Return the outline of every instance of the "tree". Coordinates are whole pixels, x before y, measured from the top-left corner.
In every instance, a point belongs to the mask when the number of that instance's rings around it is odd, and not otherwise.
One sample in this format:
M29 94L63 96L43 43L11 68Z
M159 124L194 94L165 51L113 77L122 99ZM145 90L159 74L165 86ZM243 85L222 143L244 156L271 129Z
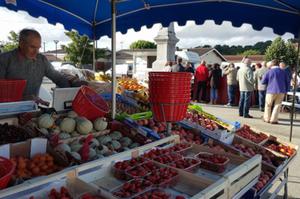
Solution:
M284 62L288 65L290 66L294 66L296 64L297 54L296 50L290 41L286 42L280 37L277 37L267 49L265 55L266 61L271 61L269 60L277 59Z
M242 53L243 56L257 55L260 55L260 51L251 49L252 50L247 50Z
M156 48L156 44L152 42L143 40L139 40L135 42L134 42L130 45L130 49L154 49Z
M10 31L9 34L8 38L8 42L4 42L3 46L2 48L4 52L6 52L12 50L16 48L18 48L18 44L19 34L13 31Z
M62 45L63 50L65 50L67 54L65 58L65 61L70 61L77 65L86 64L91 64L93 61L93 48L92 41L86 36L81 36L75 31L64 32L70 38L72 42L70 44L66 45ZM95 51L95 55L96 59L105 57L105 51L102 49L96 49Z

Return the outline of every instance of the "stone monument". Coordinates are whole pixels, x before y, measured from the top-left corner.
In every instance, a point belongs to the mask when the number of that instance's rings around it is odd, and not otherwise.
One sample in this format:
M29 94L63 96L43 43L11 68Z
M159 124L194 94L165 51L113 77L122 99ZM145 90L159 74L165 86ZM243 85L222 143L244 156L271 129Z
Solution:
M170 23L169 27L167 28L162 27L159 31L157 36L154 39L157 45L157 58L155 62L153 62L152 67L152 71L162 71L167 61L175 61L175 59L176 43L180 40L176 37L174 29L174 23Z

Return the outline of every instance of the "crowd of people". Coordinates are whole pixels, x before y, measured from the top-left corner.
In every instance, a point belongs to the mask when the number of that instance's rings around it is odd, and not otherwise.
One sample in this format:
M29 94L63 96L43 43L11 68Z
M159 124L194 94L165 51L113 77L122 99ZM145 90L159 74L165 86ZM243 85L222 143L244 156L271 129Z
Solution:
M181 58L177 59L177 64L173 65L172 61L166 64L166 71L173 72L190 72L194 74L194 91L192 97L195 102L217 104L218 96L218 92L222 85L222 77L226 75L227 83L227 89L228 103L224 106L229 107L237 105L235 100L238 93L238 91L240 96L238 104L239 116L246 118L253 118L249 113L250 107L257 102L260 111L264 112L263 120L268 123L277 124L282 102L286 93L296 86L300 89L300 78L298 78L297 84L294 80L295 73L293 73L289 67L275 59L267 63L268 62L257 63L253 65L249 58L245 57L241 62L241 66L237 67L232 63L221 69L220 64L207 65L204 60L195 70L193 65L190 62L183 66ZM211 96L206 96L209 92ZM255 100L253 101L253 95L255 96Z

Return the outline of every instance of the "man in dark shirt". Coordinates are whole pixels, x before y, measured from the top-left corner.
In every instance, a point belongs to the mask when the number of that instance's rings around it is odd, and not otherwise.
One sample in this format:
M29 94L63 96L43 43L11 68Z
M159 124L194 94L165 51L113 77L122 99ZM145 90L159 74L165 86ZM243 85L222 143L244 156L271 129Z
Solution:
M25 89L23 95L23 100L37 99L40 87L42 83L43 77L45 76L52 80L56 84L60 87L69 87L70 85L67 79L63 75L56 71L44 55L40 54L39 50L41 46L41 37L39 33L35 30L31 29L22 29L19 35L19 48L8 52L0 54L0 79L23 79L27 81Z

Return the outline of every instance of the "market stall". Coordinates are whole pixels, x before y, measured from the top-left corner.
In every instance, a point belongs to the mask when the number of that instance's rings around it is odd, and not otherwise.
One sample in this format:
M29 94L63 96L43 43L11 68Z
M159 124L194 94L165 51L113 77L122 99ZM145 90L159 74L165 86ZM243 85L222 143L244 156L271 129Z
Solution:
M26 142L13 144L8 141L1 146L1 155L10 159L2 162L12 162L16 164L7 164L7 170L2 170L3 187L12 186L0 191L0 196L5 198L28 197L43 197L49 194L49 187L59 189L63 185L70 190L60 189L60 195L70 195L76 198L85 198L81 194L85 192L105 198L124 198L132 196L139 198L147 197L149 193L184 198L222 198L259 197L271 186L271 182L282 176L287 177L286 171L290 164L297 154L297 146L277 140L265 133L267 137L259 133L257 135L244 126L239 130L235 123L231 125L198 109L189 109L190 113L184 118L182 123L159 122L154 120L159 118L155 112L160 109L153 110L154 116L136 117L127 113L120 116L121 122L114 122L116 109L115 48L115 33L116 29L124 31L131 27L138 29L144 24L149 25L159 20L164 26L173 20L183 23L188 19L195 19L198 24L211 17L211 13L217 13L213 19L219 23L224 20L231 20L235 26L240 26L243 22L251 23L254 29L260 29L266 26L272 27L276 33L282 34L288 31L295 35L299 34L299 4L279 1L270 1L266 2L256 1L243 2L237 1L194 1L184 1L180 3L170 0L166 0L162 2L123 2L116 7L115 1L103 1L100 6L97 1L81 4L74 4L68 9L70 5L68 1L61 2L57 5L44 1L37 3L33 1L2 1L0 5L13 10L25 10L34 16L44 16L48 18L50 23L62 22L68 30L74 28L81 33L86 33L93 39L112 32L113 65L112 108L104 103L105 99L101 96L100 108L104 115L89 115L90 112L94 113L99 106L86 112L82 102L95 104L99 104L98 97L94 98L88 97L87 102L79 99L74 106L75 113L66 112L57 114L39 113L28 118L25 123L29 122L30 127L42 134L37 136L43 138L27 140L22 138ZM117 173L114 166L117 161L127 160L135 162L134 166L139 171L143 170L135 159L144 155L154 172L147 172L137 178L126 168ZM172 173L176 180L171 179L165 186L154 182L148 178L155 177L156 171ZM4 123L4 128L14 128L23 127L25 118L5 118L4 122L14 123L14 127ZM120 173L130 177L121 182L108 175ZM161 18L161 12L169 13L190 13L189 18L184 15L172 15L168 17ZM244 10L257 15L246 16L239 14ZM116 9L118 9L118 22L123 25L116 27ZM112 181L104 181L111 184L105 184L101 179L109 177ZM109 122L103 131L97 130L98 126L105 126ZM112 13L101 11L104 9L112 8ZM76 192L78 185L85 190ZM106 115L111 109L113 118ZM47 168L42 165L38 162L47 162ZM198 184L184 184L190 180ZM187 102L181 102L180 106L187 106ZM79 114L79 118L72 118L75 114ZM200 19L197 11L202 10ZM170 141L180 143L174 146ZM100 122L94 122L99 118L95 116L100 116ZM128 186L133 189L128 194ZM286 185L287 178L281 182ZM157 103L152 98L151 103ZM83 89L81 96L86 93ZM91 19L84 18L91 15ZM174 137L169 134L180 135ZM189 190L185 187L194 187ZM194 153L191 157L190 150ZM215 167L214 171L208 170ZM7 113L6 117L13 113ZM59 180L61 184L55 184ZM57 190L51 193L57 194Z
M30 115L25 120L23 114L15 109L10 113L11 109L7 109L1 120L2 141L0 147L0 154L13 164L6 176L9 181L1 187L0 198L44 198L55 195L60 199L62 195L72 198L88 198L92 195L104 198L148 198L151 194L163 198L260 198L268 191L274 182L286 175L286 171L297 155L298 146L285 142L265 132L261 132L251 127L243 125L235 121L226 121L205 111L205 107L201 107L196 104L190 104L180 121L163 120L156 115L157 110L144 112L143 105L147 99L134 95L140 92L146 92L145 96L150 96L150 103L153 110L153 97L159 97L148 92L155 92L155 88L160 89L159 83L156 87L150 85L148 90L133 79L119 79L120 93L117 102L117 120L111 119L109 106L110 94L98 93L84 86L79 89L71 99L66 99L72 106L58 112L37 110L23 111ZM174 116L167 113L169 109L164 109L164 119ZM274 194L278 192L287 181L286 177ZM175 90L171 88L170 94L175 94ZM59 103L64 104L64 100Z

